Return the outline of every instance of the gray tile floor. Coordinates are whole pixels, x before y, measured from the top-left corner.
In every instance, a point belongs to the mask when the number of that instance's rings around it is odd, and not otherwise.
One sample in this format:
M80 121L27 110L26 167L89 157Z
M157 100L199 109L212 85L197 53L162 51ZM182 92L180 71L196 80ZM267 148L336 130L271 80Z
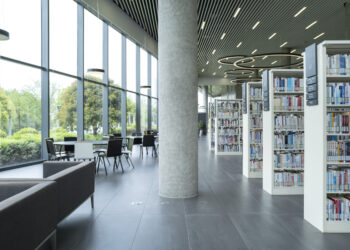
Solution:
M58 226L58 249L162 249L177 249L181 250L190 249L275 249L279 250L296 249L350 249L350 234L322 234L309 224L303 220L303 196L285 196L273 197L262 191L262 180L249 180L242 177L241 162L241 156L216 156L208 150L206 138L199 139L199 187L200 195L193 199L166 199L158 197L158 160L147 155L143 160L139 159L136 151L133 160L135 165L135 169L128 168L123 175L121 172L112 173L110 168L107 178L102 170L96 177L95 210L91 209L88 200ZM41 177L41 165L27 168L4 172L0 173L0 177L9 177L24 176Z

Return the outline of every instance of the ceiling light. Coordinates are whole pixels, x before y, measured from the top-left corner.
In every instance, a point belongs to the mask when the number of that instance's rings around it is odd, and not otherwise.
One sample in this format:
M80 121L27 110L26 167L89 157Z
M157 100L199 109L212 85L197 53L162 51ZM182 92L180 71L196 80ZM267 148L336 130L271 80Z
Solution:
M268 39L270 40L278 33L273 33Z
M261 59L264 60L269 56L265 56Z
M324 35L325 33L324 32L314 37L314 41L315 40Z
M239 13L241 9L240 7L238 8L237 8L233 16L235 19Z
M141 85L140 88L143 89L151 89L151 86L149 85Z
M204 68L200 71L204 72Z
M259 22L258 20L252 28L253 31L260 23L260 20Z
M304 7L298 11L294 16L295 17L299 16L307 7Z
M214 77L216 74L216 72L213 72Z
M7 30L0 29L0 41L10 40L9 39L10 37L9 32L5 31Z
M316 21L314 21L314 22L307 26L305 29L306 30L310 28L318 22Z
M293 50L289 52L292 53L296 52L296 49L293 49Z
M202 21L201 28L201 30L203 30L205 26L206 22L204 21Z
M221 64L218 68L219 69L221 69L222 68Z
M251 67L255 67L255 65L251 65Z
M258 50L259 49L254 49L256 50L253 50L251 54L253 54L257 52Z
M272 65L278 62L276 61L278 60L274 61L270 64Z
M288 42L284 42L284 43L280 45L281 48L285 46L285 44L286 46Z
M252 78L251 74L249 77L250 78Z
M242 42L238 42L240 43L236 46L237 48L241 46L242 44Z
M88 70L87 68L87 73L96 74L104 74L105 70L104 72L104 69L96 68L89 68Z
M209 63L209 61L207 61L206 64L207 66Z
M263 71L263 69L259 69L259 72Z
M212 54L215 54L216 50L215 48L212 52Z
M223 40L226 35L226 33L223 33L220 39Z

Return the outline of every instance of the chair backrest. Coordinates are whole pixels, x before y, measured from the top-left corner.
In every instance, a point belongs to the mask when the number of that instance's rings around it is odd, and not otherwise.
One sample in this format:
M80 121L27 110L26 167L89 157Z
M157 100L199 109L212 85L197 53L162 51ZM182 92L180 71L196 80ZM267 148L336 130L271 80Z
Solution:
M77 159L94 159L93 144L92 142L82 141L83 142L77 141L74 146L74 158Z
M143 138L143 143L142 141L143 146L148 147L155 146L155 140L154 135L144 135Z
M113 157L122 155L122 139L111 139L108 141L107 150L107 157Z
M45 138L45 140L47 152L50 155L54 155L55 157L56 153L56 152L54 144L54 139L52 138Z
M134 142L134 139L133 138L129 138L128 143L127 149L130 151L132 151Z
M120 133L113 133L113 136L116 137L122 137L122 134Z
M66 152L69 152L73 153L75 149L74 150L74 145L67 145L64 147ZM64 141L77 141L77 137L64 137Z
M140 132L134 132L133 131L132 136L142 136L142 133Z

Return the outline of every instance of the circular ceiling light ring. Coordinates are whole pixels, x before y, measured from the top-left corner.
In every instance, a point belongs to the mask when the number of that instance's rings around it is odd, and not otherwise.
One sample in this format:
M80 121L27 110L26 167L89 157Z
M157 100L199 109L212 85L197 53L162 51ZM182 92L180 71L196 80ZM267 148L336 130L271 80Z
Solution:
M229 82L234 83L238 84L237 83L252 82L262 81L262 78L237 78L239 79L234 79Z
M243 59L247 57L246 56L240 55L237 55L233 56L228 56L220 58L219 58L217 62L220 64L227 65L233 65L235 60L239 59ZM248 62L245 63L251 63L255 61L256 60L251 60Z
M268 54L263 54L252 56L245 58L239 59L233 63L234 66L240 69L270 69L275 68L296 67L300 65L303 61L298 62L290 64L273 66L272 65L266 66L256 66L256 67L241 65L246 63L244 59L252 59L257 60L255 59L266 57L264 56L273 57L294 57L298 59L304 57L299 54L283 53L270 53Z
M250 69L232 69L234 70L229 70L224 72L225 75L232 76L244 76L251 75L255 73L254 70Z

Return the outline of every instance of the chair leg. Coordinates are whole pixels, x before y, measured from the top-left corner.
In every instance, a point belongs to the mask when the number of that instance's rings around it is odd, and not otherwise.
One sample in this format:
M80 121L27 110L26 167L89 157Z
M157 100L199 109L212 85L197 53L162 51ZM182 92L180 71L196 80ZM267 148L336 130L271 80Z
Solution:
M55 230L52 236L51 236L49 241L51 242L49 243L50 247L52 250L56 250L57 248L57 241L56 230Z
M125 157L127 162L130 168L130 164L128 160L129 156L128 158L128 154L125 154Z
M134 170L134 166L132 161L130 157L128 155L128 160L129 160Z
M101 156L98 156L98 162L97 167L98 165L96 172L97 174L99 171L101 160Z
M91 203L91 207L93 210L94 206L94 195L93 193L90 197Z
M101 158L103 159L104 167L106 175L108 175L107 172L106 164L105 161L105 157Z
M114 157L113 170L114 172L116 168L117 170L118 165L117 167L117 162L116 157Z
M121 158L122 157L118 156L120 165L121 165L122 173L124 173L123 165L121 159Z

